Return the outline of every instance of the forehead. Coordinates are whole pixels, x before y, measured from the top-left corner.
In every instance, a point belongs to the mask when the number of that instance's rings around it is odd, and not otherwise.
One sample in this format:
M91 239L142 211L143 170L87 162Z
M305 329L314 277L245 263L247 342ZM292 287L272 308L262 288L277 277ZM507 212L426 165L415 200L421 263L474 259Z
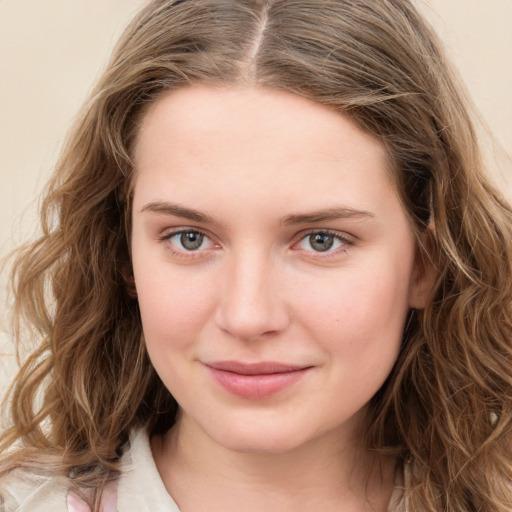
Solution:
M272 201L295 201L300 197L306 202L316 203L322 197L333 202L342 201L349 206L367 188L367 201L378 200L373 195L384 187L388 193L391 185L387 152L380 142L360 129L351 119L326 107L287 92L255 87L223 87L191 86L167 94L152 105L142 119L135 146L134 157L136 170L135 183L136 195L152 201L169 195L174 200L204 202L215 193L218 201L233 201L242 197L248 202L253 197L262 204ZM315 208L318 204L304 204Z
M143 115L135 145L135 155L139 157L144 150L141 145L145 139L151 138L154 143L159 142L154 137L154 128L160 129L165 124L170 140L191 142L190 136L201 142L201 148L210 147L223 137L230 137L234 134L245 142L252 141L255 146L259 142L268 142L269 137L280 138L288 135L289 142L296 141L297 147L305 137L311 142L307 145L312 149L321 148L328 156L330 147L337 151L335 141L339 142L338 127L344 126L344 137L350 145L363 143L367 152L371 148L383 158L387 158L383 145L374 137L365 133L348 117L325 106L294 94L282 90L259 87L194 85L169 92L152 104Z

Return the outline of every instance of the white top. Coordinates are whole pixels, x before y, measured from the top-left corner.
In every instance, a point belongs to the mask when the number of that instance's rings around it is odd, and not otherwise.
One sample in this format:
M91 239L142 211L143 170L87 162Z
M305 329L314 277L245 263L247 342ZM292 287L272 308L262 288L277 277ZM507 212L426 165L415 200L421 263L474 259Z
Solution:
M154 462L147 433L141 430L133 433L130 437L130 446L121 459L121 472L119 480L108 486L103 495L102 512L180 512L179 508L166 489ZM43 511L60 512L90 512L90 508L76 495L70 492L65 478L33 476L24 473L17 475L12 484L8 486L9 494L5 495L4 509L0 501L0 510L7 512L39 512ZM400 503L403 492L402 485L396 487L387 512L396 512L403 510Z
M158 472L153 458L147 433L142 430L133 433L130 437L130 447L121 458L121 472L119 480L109 485L103 493L102 512L180 512L177 505L168 493ZM90 512L90 508L75 494L69 491L69 482L66 478L36 474L15 470L7 482L2 482L2 488L4 503L0 503L0 511L8 512Z
M123 455L122 462L121 476L118 486L118 499L117 512L140 512L145 510L153 512L179 512L179 508L167 491L156 467L152 454L147 433L143 431L139 431L130 437L131 448Z

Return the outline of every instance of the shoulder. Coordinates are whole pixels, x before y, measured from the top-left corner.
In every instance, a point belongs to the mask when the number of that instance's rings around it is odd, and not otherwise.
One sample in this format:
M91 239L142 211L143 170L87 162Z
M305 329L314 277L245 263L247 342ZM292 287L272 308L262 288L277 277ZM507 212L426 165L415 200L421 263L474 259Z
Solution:
M68 512L66 503L69 486L66 478L49 474L42 472L36 472L20 469L16 469L4 476L0 482L0 510L3 512L32 512L46 510L54 512Z
M153 458L148 433L144 430L132 431L124 454L120 462L120 474L119 479L108 484L102 493L101 512L116 512L117 508L127 512L140 512L140 510L150 510L154 512L179 512L179 508L168 493L158 472ZM70 478L52 475L48 473L28 471L17 469L12 471L0 480L0 512L39 512L43 511L60 512L91 512L90 508L78 494L70 490Z
M0 512L39 512L43 511L60 512L91 512L91 508L76 492L72 491L69 478L27 470L17 469L7 474L0 482ZM100 512L117 512L117 481L112 481L106 485L103 491Z

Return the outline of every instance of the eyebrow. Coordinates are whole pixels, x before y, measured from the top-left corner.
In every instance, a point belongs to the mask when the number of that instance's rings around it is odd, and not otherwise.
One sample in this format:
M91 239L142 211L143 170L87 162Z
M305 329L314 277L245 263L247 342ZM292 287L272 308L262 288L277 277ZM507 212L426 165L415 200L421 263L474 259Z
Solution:
M213 224L215 222L212 217L194 209L184 207L174 203L157 201L146 204L141 210L141 212L148 211L160 214L175 216L197 222Z
M300 214L294 214L284 217L281 221L281 225L290 225L310 223L316 223L325 221L357 217L366 217L371 218L376 216L372 213L364 210L360 210L344 207L336 207Z
M336 207L305 213L293 214L283 217L280 221L280 225L289 225L315 223L332 220L359 217L366 217L371 218L375 216L373 213L363 210L358 210L346 207ZM148 211L159 214L175 216L197 222L211 224L215 224L215 219L211 216L194 209L188 208L175 203L156 201L147 204L141 208L141 212Z

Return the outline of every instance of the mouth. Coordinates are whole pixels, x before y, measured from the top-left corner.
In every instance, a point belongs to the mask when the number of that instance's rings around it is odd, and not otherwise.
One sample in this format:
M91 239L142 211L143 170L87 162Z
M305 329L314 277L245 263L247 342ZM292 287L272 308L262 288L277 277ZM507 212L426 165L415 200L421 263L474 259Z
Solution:
M267 398L277 394L301 380L313 366L306 366L293 365L277 362L244 363L236 361L217 361L213 362L203 363L213 378L223 389L231 394L244 398L255 400Z

